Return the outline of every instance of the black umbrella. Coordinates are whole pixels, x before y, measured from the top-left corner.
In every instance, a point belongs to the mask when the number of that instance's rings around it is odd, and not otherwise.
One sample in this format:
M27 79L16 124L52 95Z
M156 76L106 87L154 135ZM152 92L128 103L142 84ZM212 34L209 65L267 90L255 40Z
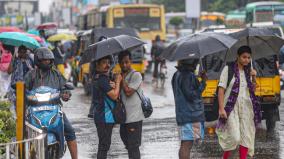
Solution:
M180 39L168 46L162 54L161 57L167 59L171 61L186 59L193 58L201 58L207 55L208 55L228 50L231 47L237 42L237 40L228 35L222 33L202 32L204 33L199 33L191 35L187 37Z
M247 45L251 47L252 51L252 57L253 59L257 59L270 56L272 55L276 55L279 53L280 49L284 44L284 40L272 32L274 31L268 28L246 28L246 29L233 33L229 34L234 38L238 39L238 42L231 48L231 52L227 54L226 61L232 61L236 60L237 56L237 52L238 48L244 45Z
M94 44L90 45L84 53L80 62L80 64L88 63L102 58L106 56L111 55L118 53L122 51L129 50L133 49L142 45L145 44L144 42L137 38L132 36L124 35L120 35L118 36L112 37L102 41L98 42Z

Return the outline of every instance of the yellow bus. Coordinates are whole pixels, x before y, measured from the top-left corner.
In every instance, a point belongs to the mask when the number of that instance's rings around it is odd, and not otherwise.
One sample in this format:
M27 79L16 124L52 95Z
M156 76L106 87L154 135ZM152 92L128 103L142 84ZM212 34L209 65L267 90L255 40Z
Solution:
M136 29L139 33L139 37L144 40L155 40L156 35L160 35L161 39L165 40L166 36L166 32L165 15L164 7L162 5L146 4L126 4L124 5L116 5L104 6L100 8L96 8L90 11L85 14L78 17L78 26L81 30L92 29L96 27L119 28L132 28Z
M201 27L205 27L214 26L224 25L225 18L225 14L224 13L216 12L201 12L200 21Z

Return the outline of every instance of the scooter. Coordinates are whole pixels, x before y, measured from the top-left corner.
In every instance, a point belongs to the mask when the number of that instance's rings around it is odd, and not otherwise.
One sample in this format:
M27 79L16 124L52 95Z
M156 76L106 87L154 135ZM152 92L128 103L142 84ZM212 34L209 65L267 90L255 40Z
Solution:
M47 154L49 159L55 159L62 158L65 152L66 144L64 138L64 123L63 118L62 105L60 99L60 92L59 90L44 86L41 86L33 90L28 91L26 96L27 98L27 109L26 120L32 125L40 129L44 130L47 134ZM70 91L73 88L69 88ZM67 91L67 86L66 89Z

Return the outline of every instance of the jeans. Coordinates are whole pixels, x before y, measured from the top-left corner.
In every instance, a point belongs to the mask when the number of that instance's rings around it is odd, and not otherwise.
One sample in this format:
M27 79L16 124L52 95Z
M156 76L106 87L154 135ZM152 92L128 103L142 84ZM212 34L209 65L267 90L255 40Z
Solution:
M111 143L112 130L114 126L114 124L104 123L95 123L97 128L97 132L99 140L98 150L97 155L97 159L106 159L107 157L107 153L110 147Z
M136 122L123 124L120 125L120 135L123 142L128 152L129 159L140 159L140 152L139 148L141 144L142 130L142 121L138 121L140 122Z

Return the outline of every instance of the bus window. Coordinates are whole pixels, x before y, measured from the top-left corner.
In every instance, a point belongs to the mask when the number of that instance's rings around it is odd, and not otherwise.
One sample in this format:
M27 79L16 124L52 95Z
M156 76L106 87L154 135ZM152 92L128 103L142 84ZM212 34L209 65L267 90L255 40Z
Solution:
M161 29L160 22L160 17L151 17L149 14L149 9L147 8L125 8L124 11L124 17L115 17L114 20L114 27L119 28L134 28L140 31L144 31L159 30Z

